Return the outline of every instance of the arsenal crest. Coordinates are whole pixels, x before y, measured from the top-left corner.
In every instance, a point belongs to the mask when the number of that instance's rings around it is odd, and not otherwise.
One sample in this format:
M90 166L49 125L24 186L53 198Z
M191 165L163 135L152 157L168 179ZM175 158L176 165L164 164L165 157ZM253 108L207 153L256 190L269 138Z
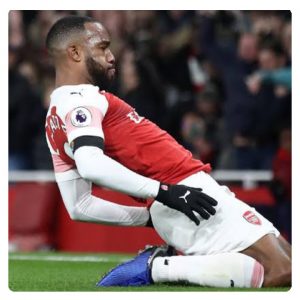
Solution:
M261 223L260 219L256 216L254 212L250 211L246 211L243 215L244 219L250 223L256 225L261 225Z

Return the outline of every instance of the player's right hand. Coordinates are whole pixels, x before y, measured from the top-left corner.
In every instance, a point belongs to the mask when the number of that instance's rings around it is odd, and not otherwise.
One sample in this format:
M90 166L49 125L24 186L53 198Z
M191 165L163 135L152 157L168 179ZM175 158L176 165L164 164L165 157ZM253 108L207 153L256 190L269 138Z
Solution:
M158 194L155 200L156 200L169 207L179 211L183 213L193 221L197 225L201 224L199 220L193 212L197 212L201 217L207 220L210 216L216 213L215 207L218 203L217 201L206 194L202 192L202 188L194 188L183 185L169 185L161 183L160 185Z

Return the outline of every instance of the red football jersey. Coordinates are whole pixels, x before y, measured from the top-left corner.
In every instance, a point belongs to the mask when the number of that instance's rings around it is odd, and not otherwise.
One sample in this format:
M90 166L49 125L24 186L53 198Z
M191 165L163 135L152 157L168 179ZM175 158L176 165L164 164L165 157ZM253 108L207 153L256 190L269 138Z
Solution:
M201 170L210 171L210 164L204 164L199 160L194 159L191 153L182 146L172 137L169 134L147 119L139 116L132 107L111 93L103 92L109 104L107 112L102 122L102 126L105 138L105 147L104 152L109 156L128 168L140 174L162 182L173 184Z
M48 144L52 154L55 172L60 173L76 168L72 155L70 144L76 137L84 135L92 135L104 138L104 153L108 156L135 172L144 176L163 182L171 184L177 183L190 175L202 170L207 172L211 169L209 164L204 164L199 160L194 159L191 153L179 144L168 133L137 113L132 107L111 93L99 92L97 87L89 85L59 87L51 94L51 101L46 121L46 132Z

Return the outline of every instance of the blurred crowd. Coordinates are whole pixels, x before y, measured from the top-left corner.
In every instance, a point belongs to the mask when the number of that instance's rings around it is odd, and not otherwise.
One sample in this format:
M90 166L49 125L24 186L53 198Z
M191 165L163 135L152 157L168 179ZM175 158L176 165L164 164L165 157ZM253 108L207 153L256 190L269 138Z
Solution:
M170 133L196 157L206 162L210 162L215 169L272 169L285 189L290 187L291 149L291 13L287 11L10 11L9 18L9 170L24 169L52 169L52 164L44 136L44 121L50 94L54 86L54 71L45 48L45 38L49 29L55 21L64 16L71 14L91 16L103 23L111 34L111 49L115 56L117 64L117 78L110 90L134 107L140 114L148 118Z

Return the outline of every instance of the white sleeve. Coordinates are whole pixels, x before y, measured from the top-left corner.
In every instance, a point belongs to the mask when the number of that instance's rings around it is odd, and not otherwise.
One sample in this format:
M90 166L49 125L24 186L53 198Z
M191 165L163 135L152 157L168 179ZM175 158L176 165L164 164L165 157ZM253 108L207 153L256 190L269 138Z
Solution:
M76 150L74 154L74 157L79 174L85 179L90 181L98 185L106 187L126 194L145 199L150 198L155 198L158 193L160 183L157 181L138 174L128 169L104 154L100 148L87 146L83 146Z
M140 198L156 198L159 188L159 182L142 176L126 168L119 163L105 155L101 149L93 146L82 146L74 151L74 158L78 172L83 178L96 184L102 186L128 194ZM98 88L91 87L80 90L76 86L76 92L71 92L66 101L63 115L65 115L66 132L69 144L72 149L75 140L81 137L98 137L100 141L105 139L102 127L102 121L108 109L108 103L105 97L98 93Z
M144 226L147 222L149 218L149 211L144 207L135 207L120 205L95 197L91 193L91 183L81 178L77 179L71 180L57 183L66 208L71 218L75 220L97 223L114 225L129 226Z

